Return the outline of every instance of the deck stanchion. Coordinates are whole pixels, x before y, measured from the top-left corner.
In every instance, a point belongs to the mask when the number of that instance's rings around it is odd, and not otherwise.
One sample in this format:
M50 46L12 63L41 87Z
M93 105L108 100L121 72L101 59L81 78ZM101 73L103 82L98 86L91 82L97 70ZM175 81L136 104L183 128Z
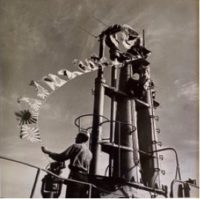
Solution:
M40 172L40 169L37 169L37 171L34 183L32 189L31 193L30 198L33 198L35 190L37 183Z
M89 184L89 197L87 198L91 198L92 194L92 186L93 185Z

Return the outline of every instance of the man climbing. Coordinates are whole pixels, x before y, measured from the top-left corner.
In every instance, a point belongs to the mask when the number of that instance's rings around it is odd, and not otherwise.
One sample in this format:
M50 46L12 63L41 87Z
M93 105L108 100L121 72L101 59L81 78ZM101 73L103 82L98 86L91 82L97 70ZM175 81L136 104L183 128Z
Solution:
M61 162L68 160L70 160L69 169L71 170L69 176L69 178L80 181L84 181L87 182L87 175L89 171L90 161L91 163L92 158L92 154L85 143L88 141L89 137L86 133L82 132L81 132L76 136L75 143L76 144L73 144L69 147L63 152L59 154L50 152L44 147L41 148L44 153L49 155L52 159L56 161ZM87 191L88 186L83 184L72 182L71 182L67 184L67 188L66 197L69 198L76 198L87 197L86 193Z

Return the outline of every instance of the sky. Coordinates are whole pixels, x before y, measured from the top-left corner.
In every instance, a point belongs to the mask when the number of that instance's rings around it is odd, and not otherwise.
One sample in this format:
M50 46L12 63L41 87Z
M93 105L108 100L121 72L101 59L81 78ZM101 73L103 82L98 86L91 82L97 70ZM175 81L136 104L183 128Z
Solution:
M128 24L140 34L145 30L145 39L146 47L153 52L148 60L151 64L151 76L155 83L157 92L157 99L161 105L156 111L160 118L158 126L161 130L159 140L163 142L163 147L175 147L178 153L183 180L190 178L198 179L198 148L199 143L198 130L198 21L198 0L192 0L87 0L31 0L27 1L21 0L0 0L0 130L0 155L31 163L44 168L48 163L47 157L43 155L40 149L40 144L28 142L19 138L19 131L14 112L20 108L16 98L21 96L36 97L34 89L29 86L30 80L38 80L49 73L56 74L58 70L64 68L74 71L72 61L76 58L83 60L90 57L94 53L98 54L98 41L91 34L97 35L107 27L103 24L109 25L118 24ZM69 82L51 95L40 111L39 122L42 144L55 152L61 152L72 143L78 131L74 124L74 119L80 115L93 112L93 96L91 91L94 87L94 80L96 71L79 77ZM29 197L36 171L4 160L0 160L0 197ZM163 184L169 185L175 174L175 159L172 153L164 152L164 159L161 163L162 168L166 171L166 175L161 178ZM110 83L109 75L111 70L106 68L105 73L106 81ZM36 197L40 197L40 182L37 187ZM109 100L106 99L105 107L109 107ZM107 165L101 164L102 172ZM105 110L105 116L109 116L109 112ZM67 176L67 169L63 175ZM100 19L103 23L99 22L96 18ZM90 34L81 29L87 30Z

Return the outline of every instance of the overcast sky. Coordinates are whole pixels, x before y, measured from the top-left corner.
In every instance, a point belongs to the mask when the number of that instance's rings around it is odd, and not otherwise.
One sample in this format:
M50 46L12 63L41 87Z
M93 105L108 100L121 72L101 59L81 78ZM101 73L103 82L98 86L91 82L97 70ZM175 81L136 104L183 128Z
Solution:
M25 140L20 139L14 112L19 109L16 98L20 96L36 97L35 90L28 85L31 80L38 80L49 73L56 74L59 69L66 68L73 71L72 60L76 58L83 60L94 53L98 53L98 40L79 28L82 27L91 33L97 35L106 27L94 18L100 18L106 25L119 24L128 24L141 34L144 28L146 35L146 47L152 51L150 58L151 75L156 85L157 98L161 105L157 112L160 118L158 125L161 130L159 138L163 143L163 147L171 146L177 149L179 155L182 174L183 179L192 178L198 178L198 0L192 0L60 0L26 0L0 0L0 130L0 154L12 158L29 162L42 167L49 163L40 150L40 144L33 144ZM94 87L94 79L97 72L93 72L72 80L49 97L46 103L41 110L39 120L41 135L44 145L53 151L60 152L73 142L77 131L72 121L81 114L92 113L93 107L93 97L90 90ZM5 161L0 161L1 197L28 197L33 183L34 170ZM172 153L163 153L165 159L161 163L162 168L166 170L166 175L162 177L162 184L168 184L173 179L175 172L175 159ZM39 190L39 184L36 196L40 197ZM110 69L106 69L107 77ZM106 100L106 107L110 101ZM107 111L105 116L109 116ZM103 168L108 165L102 165Z

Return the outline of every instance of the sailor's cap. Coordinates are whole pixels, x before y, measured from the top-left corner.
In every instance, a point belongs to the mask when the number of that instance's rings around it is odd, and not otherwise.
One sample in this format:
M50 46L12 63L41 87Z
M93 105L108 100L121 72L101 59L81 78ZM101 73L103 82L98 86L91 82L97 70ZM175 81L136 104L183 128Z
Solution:
M90 135L87 131L84 131L82 130L76 135L81 137L86 141L89 139Z

